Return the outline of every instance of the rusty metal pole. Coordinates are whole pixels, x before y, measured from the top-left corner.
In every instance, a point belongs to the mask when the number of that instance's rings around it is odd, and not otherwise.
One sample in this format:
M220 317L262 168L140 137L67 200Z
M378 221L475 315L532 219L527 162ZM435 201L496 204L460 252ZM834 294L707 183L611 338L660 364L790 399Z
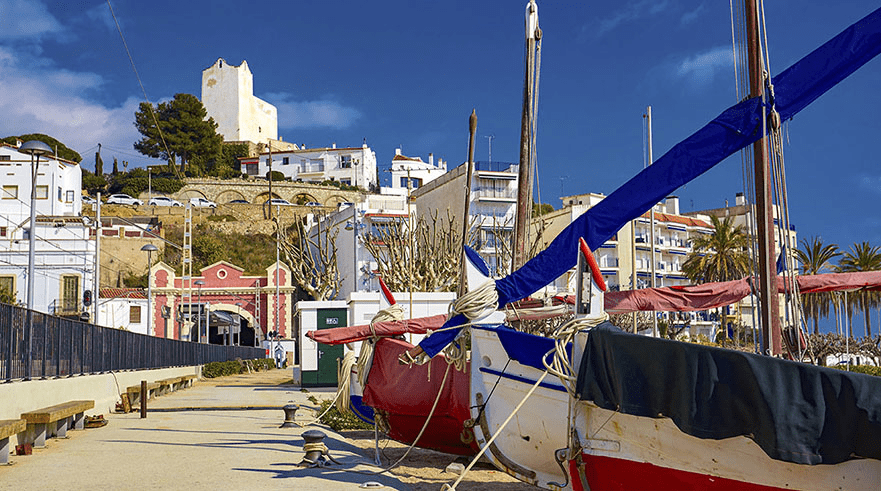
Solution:
M144 420L147 416L147 382L142 379L140 387L140 418Z
M763 137L753 144L756 199L756 215L759 256L759 282L760 318L762 330L762 350L771 355L781 354L781 337L776 269L773 260L775 252L772 193L768 151L764 135L766 127L766 120L763 116L762 131ZM750 97L763 97L764 89L764 73L759 42L758 14L756 0L745 0L746 14L750 93Z

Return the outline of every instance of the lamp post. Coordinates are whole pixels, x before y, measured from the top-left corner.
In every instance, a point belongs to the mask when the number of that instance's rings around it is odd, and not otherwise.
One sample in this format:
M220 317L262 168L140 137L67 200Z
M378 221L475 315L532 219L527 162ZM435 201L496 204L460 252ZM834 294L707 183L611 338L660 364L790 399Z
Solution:
M199 342L202 342L201 311L202 313L201 290L204 284L204 280L197 280L194 282L198 287L198 293L199 313L197 319L197 336L199 336ZM206 331L205 342L208 342L207 330L208 330L206 325ZM192 312L190 312L190 320L192 316Z
M147 265L148 273L147 277L148 283L148 305L147 328L146 335L153 335L152 330L153 307L152 302L152 284L150 272L152 264L152 252L159 250L155 245L149 243L141 247L141 251L146 251L148 255L148 261Z
M358 274L359 254L357 241L358 231L366 226L358 221L358 210L352 207L353 213L353 217L352 221L346 223L345 230L351 230L353 234L353 288L352 292L358 291Z
M36 214L36 185L40 155L52 154L52 149L45 143L35 140L31 140L21 145L19 151L31 155L31 166L32 174L30 208L30 218L28 268L27 276L28 280L27 301L28 351L26 380L30 380L31 375L33 328L34 275L35 249L36 226L35 222Z

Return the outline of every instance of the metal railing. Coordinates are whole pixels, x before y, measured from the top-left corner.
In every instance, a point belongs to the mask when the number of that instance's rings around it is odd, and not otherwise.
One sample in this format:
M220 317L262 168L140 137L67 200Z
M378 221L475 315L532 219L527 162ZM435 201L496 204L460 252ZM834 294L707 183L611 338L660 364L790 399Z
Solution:
M122 330L102 327L5 304L0 304L0 380L6 381L67 376L115 371L201 365L217 361L265 358L265 349L251 347L211 345L160 338ZM32 318L33 329L29 333L29 314Z

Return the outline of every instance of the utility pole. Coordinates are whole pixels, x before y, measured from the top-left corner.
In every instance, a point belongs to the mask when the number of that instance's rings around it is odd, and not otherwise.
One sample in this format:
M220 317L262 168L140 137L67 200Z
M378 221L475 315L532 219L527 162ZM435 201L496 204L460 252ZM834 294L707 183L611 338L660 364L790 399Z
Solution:
M268 141L268 158L267 162L268 166L268 171L267 176L269 183L269 196L266 204L268 205L268 219L271 220L272 218L272 200L273 196L272 187L272 160L271 141ZM259 162L258 165L259 168Z
M762 127L762 138L753 144L756 202L756 216L759 256L759 285L760 319L762 330L762 351L773 356L782 352L776 270L774 266L773 210L769 158L765 136L767 120L763 108ZM757 4L756 0L745 0L746 14L750 96L764 98L765 73L761 54Z

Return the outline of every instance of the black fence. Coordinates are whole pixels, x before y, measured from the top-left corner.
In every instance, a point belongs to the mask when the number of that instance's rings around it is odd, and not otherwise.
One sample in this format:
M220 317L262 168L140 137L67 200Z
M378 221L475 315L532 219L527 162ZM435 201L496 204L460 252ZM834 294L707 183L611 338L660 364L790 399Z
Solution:
M0 380L47 378L114 371L200 365L216 361L265 358L265 352L263 348L212 345L166 339L110 328L106 328L0 303ZM32 315L32 331L29 328L28 314Z

